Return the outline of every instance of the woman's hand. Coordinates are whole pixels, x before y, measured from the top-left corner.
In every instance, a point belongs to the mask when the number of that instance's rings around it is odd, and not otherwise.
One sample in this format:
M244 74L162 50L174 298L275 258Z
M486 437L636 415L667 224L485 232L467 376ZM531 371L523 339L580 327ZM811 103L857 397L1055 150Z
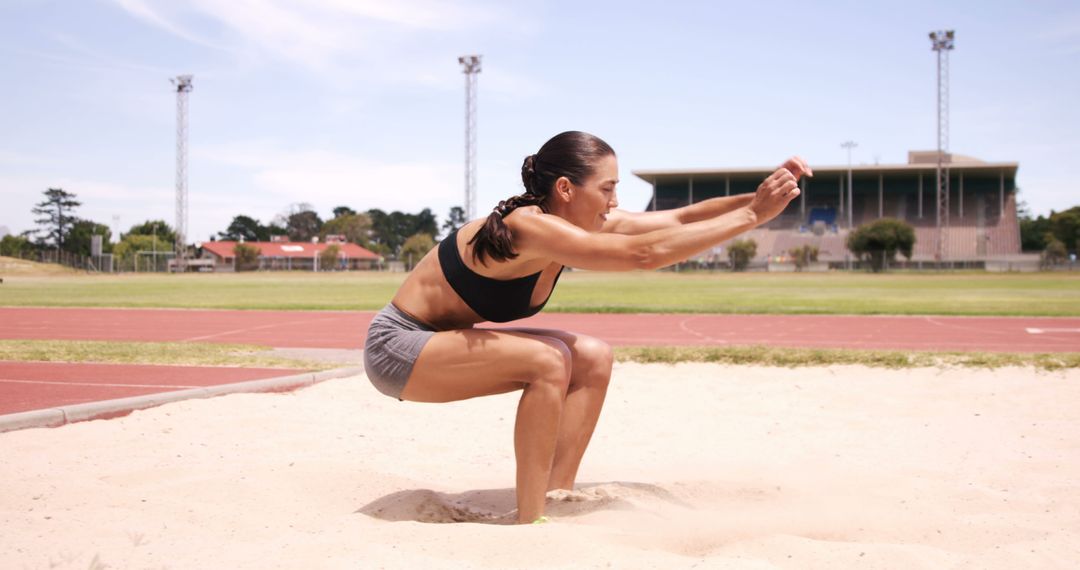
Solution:
M758 225L765 223L779 215L793 199L799 196L801 192L798 186L798 180L802 175L813 176L812 171L803 159L796 157L792 157L762 182L759 186L748 208L756 215Z

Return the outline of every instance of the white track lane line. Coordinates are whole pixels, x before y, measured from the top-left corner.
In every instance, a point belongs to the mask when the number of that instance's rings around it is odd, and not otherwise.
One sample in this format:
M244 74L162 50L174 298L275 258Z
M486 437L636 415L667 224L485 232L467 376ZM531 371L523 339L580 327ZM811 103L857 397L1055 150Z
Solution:
M678 327L685 332L690 334L710 343L719 344L730 344L727 340L714 338L697 331L689 327L690 321L697 320L703 317L695 316L679 320Z
M286 326L337 320L336 318L327 318L322 318L270 324L254 327L250 327L206 335L181 339L180 342L189 342L214 338L241 333L272 328Z

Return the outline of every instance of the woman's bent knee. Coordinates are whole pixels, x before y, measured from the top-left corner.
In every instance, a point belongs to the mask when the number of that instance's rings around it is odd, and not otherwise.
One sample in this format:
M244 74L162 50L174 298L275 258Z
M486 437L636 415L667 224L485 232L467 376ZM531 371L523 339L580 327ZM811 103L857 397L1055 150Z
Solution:
M614 359L613 349L607 342L591 337L581 337L575 345L575 357L574 364L580 368L580 372L589 376L602 377L605 382L609 379Z
M569 347L560 340L548 338L543 340L543 346L532 355L533 365L532 369L536 372L532 382L540 382L554 385L564 391L568 388L572 370L573 358Z

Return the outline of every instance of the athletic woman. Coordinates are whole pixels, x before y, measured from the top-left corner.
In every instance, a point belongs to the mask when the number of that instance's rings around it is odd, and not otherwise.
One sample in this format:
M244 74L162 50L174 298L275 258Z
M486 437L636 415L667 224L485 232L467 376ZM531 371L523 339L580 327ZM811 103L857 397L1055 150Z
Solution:
M518 522L542 522L546 491L573 488L577 471L598 419L610 379L613 358L611 347L599 339L566 331L527 328L491 330L473 327L483 321L508 322L536 314L546 303L564 267L606 271L652 270L677 263L776 217L799 193L798 178L813 173L802 159L792 158L763 181L755 193L710 199L678 209L638 213L617 210L618 167L614 150L602 140L584 132L564 132L552 138L523 162L524 193L501 202L487 218L471 221L452 233L420 261L388 305L372 321L365 347L365 371L376 388L388 396L414 402L447 402L521 390L514 431Z

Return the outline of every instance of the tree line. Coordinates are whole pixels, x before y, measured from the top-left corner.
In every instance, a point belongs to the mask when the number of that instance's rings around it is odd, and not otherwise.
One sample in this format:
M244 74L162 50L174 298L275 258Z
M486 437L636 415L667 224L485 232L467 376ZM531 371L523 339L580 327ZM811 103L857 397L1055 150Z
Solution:
M436 216L428 207L414 214L397 211L387 212L377 208L359 212L347 206L339 206L332 209L333 217L324 221L309 203L298 203L266 224L246 215L235 216L226 229L211 238L224 241L270 241L273 236L286 236L290 241L307 242L317 238L323 241L330 235L344 236L345 241L356 244L384 257L409 262L416 262L433 247L440 232L447 234L465 223L464 209L458 206L451 207L447 220L440 227Z
M287 236L290 241L311 242L315 237L325 241L327 235L343 235L347 242L359 245L387 258L415 262L431 249L440 233L446 234L466 223L464 209L458 206L453 206L441 227L436 216L428 207L415 214L397 211L387 212L376 208L360 212L346 206L338 206L332 210L333 217L324 221L309 203L295 204L266 224L247 215L237 215L223 231L211 236L211 240L246 241L270 241L273 236ZM44 193L44 199L32 208L38 228L0 238L0 256L29 257L46 250L54 250L82 256L90 256L92 236L102 236L102 253L112 254L122 268L132 268L137 252L172 252L176 238L175 230L163 220L148 220L134 225L114 243L111 229L107 225L79 217L76 210L82 205L75 194L59 188L49 188Z
M1019 225L1022 251L1041 252L1045 265L1055 265L1065 262L1069 255L1076 255L1080 249L1080 205L1061 212L1051 211L1049 216L1032 217L1022 203L1019 214Z

